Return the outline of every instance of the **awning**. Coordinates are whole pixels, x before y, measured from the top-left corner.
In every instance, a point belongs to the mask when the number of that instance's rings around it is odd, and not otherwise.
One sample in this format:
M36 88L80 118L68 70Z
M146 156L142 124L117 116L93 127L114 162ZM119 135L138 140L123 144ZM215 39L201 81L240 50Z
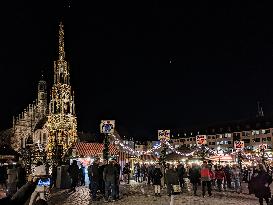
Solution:
M215 156L211 156L209 159L213 161L220 161L218 160L223 161L231 161L234 159L229 155L221 155L223 156L218 155L220 156L216 155Z
M79 156L97 156L103 153L104 145L105 144L99 143L76 143L75 148L76 146L76 150ZM117 148L112 144L110 144L109 147L109 154L112 155L117 155L119 153Z
M158 159L153 155L141 155L139 158L140 160L145 161L155 161Z

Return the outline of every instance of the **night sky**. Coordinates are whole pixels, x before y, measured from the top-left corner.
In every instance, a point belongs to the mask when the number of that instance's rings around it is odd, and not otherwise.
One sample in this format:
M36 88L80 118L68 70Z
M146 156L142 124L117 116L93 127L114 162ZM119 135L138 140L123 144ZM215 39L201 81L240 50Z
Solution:
M158 129L193 127L221 121L243 119L255 116L257 108L257 101L261 102L265 115L273 114L273 15L272 6L260 3L253 4L249 3L245 4L235 1L220 5L207 1L184 3L149 1L143 4L132 1L89 1L89 5L81 1L71 1L57 3L53 1L32 1L28 2L16 1L1 2L0 13L1 28L0 39L0 89L1 93L0 122L0 129L10 128L12 121L12 116L21 113L26 106L36 98L37 83L43 69L50 88L53 80L53 62L57 57L57 48L58 26L60 19L64 20L66 57L70 64L72 84L76 97L76 105L79 131L98 132L100 119L115 119L117 128L124 135L145 138L155 137Z

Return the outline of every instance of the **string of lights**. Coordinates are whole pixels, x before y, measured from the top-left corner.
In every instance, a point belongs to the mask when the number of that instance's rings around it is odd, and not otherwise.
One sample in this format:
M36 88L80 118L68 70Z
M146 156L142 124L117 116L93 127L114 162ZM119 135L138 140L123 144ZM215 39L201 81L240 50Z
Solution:
M135 156L150 154L154 153L154 152L162 147L162 143L163 144L167 145L168 149L177 154L185 157L189 157L194 155L202 148L197 146L196 149L189 153L184 153L179 151L171 145L168 141L164 140L161 140L159 144L150 149L146 151L141 151L135 150L128 146L127 146L122 142L114 135L112 135L114 139L115 143L120 145L122 149L126 151ZM254 155L249 153L245 153L245 152L242 148L241 152L241 156L251 161L256 161L260 156L256 154L257 155ZM220 154L216 151L210 148L205 146L205 151L209 153L210 155L215 156L220 156ZM229 154L224 154L224 156L226 155L230 155L234 156L238 155L238 152L239 150L235 151L234 151ZM271 157L267 154L266 154L269 159Z

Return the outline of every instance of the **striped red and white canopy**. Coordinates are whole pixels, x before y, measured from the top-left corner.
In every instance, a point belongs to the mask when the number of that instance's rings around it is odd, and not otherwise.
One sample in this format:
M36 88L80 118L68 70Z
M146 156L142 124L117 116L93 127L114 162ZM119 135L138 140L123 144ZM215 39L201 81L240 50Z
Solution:
M140 160L145 161L155 161L158 159L153 155L141 155L139 158Z
M85 143L81 142L83 143L76 143L75 148L76 146L76 150L79 156L96 156L103 153L104 145L101 143ZM117 155L119 153L118 149L115 145L111 144L109 146L109 154L112 155Z

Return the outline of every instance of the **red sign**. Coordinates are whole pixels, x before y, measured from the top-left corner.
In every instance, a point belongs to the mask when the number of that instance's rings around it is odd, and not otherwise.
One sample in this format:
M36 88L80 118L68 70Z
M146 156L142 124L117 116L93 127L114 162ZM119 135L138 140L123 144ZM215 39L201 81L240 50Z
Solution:
M196 138L196 144L199 145L203 145L207 144L207 142L206 135L197 135Z
M244 141L234 141L234 146L235 150L239 150L244 148Z

